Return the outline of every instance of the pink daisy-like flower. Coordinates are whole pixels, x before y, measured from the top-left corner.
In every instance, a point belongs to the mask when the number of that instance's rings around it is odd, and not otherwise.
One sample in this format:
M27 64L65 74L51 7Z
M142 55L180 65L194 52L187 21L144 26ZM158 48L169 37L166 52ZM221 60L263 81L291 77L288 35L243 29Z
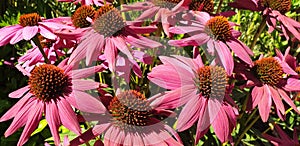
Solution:
M235 2L228 4L231 6L237 8L244 9L248 9L254 11L263 11L263 15L265 16L266 21L269 28L268 32L270 33L275 29L279 27L282 31L283 35L288 39L290 38L289 35L291 34L300 41L300 23L284 15L284 14L290 10L291 6L291 0L236 0ZM278 24L277 22L279 22L279 26Z
M86 64L91 64L93 60L97 60L98 56L103 53L109 65L109 69L114 72L115 64L115 60L119 50L123 53L129 58L133 58L131 53L130 53L128 44L140 48L153 48L160 47L161 44L136 34L143 33L147 33L152 32L157 29L153 27L144 27L146 28L136 26L129 23L125 22L121 15L119 11L111 5L104 5L97 10L97 15L93 21L93 25L86 32L78 46L74 51L70 57L69 62L73 61L77 62L86 57Z
M153 22L158 23L156 22L161 22L162 24L163 29L167 36L170 37L169 29L170 25L175 25L175 24L177 20L176 15L177 13L182 11L183 10L188 9L187 2L189 1L183 0L147 0L149 1L142 2L138 2L133 4L127 5L123 5L123 10L121 11L143 11L142 13L136 20L140 21L144 21L147 19L155 18Z
M298 139L296 127L295 129L294 127L293 138L292 140L278 125L275 125L275 128L279 136L275 137L272 136L267 134L263 134L262 136L276 146L298 146L300 144Z
M109 3L113 2L110 0L56 0L59 2L72 2L76 4L80 3L82 5L93 5L100 6L104 5L104 2Z
M241 66L240 70L244 76L248 80L244 87L253 87L251 93L250 97L248 101L248 110L253 110L257 105L262 121L265 122L268 120L271 109L272 103L274 103L274 107L279 118L284 119L285 111L285 107L282 101L282 99L298 113L300 113L295 105L289 95L291 91L300 91L300 80L290 75L297 75L297 73L291 68L289 66L286 62L278 57L270 57L264 58L262 56L255 62L253 67Z
M177 146L182 145L178 134L170 127L156 118L158 116L168 116L174 112L166 110L160 109L156 109L154 104L153 106L151 102L157 98L156 96L148 99L141 93L134 90L127 90L129 91L124 91L118 94L114 97L109 99L104 99L109 101L107 106L108 112L104 115L97 116L93 115L90 118L97 120L98 124L92 129L71 141L71 145L78 145L95 137L101 134L105 135L104 136L104 145L109 146L133 145L142 146L142 145L153 146L168 145ZM176 139L172 138L173 135Z
M169 109L177 108L182 105L185 105L182 110L179 116L176 129L183 131L189 128L198 121L195 142L196 145L199 140L207 131L209 126L212 125L218 138L223 142L232 139L230 135L236 122L237 109L234 108L229 104L223 101L224 97L230 99L226 93L227 79L226 71L222 67L213 65L209 66L205 66L202 61L200 55L195 59L188 58L180 56L175 56L176 58L165 57L161 56L160 59L163 64L155 67L153 69L148 75L149 80L162 87L170 90L162 97L155 101L156 108Z
M65 28L70 29L74 29L73 27L65 25L66 24L61 23L61 20L65 20L62 18L48 19L48 20L41 18L39 14L35 13L31 13L29 14L25 14L20 16L19 20L19 24L18 24L11 26L7 26L3 28L0 29L1 32L0 37L0 46L3 46L9 43L11 44L15 44L24 39L24 40L28 40L32 39L35 35L39 33L44 37L50 39L56 39L56 35L52 33L54 29L61 29Z
M171 45L180 47L187 46L197 46L201 45L206 44L207 48L207 52L211 55L216 55L217 60L220 61L223 66L229 75L231 75L233 71L234 65L233 57L232 57L230 49L235 53L235 55L248 64L253 65L252 61L249 55L253 55L253 53L247 46L237 39L240 34L240 32L233 30L234 23L228 21L226 17L220 16L211 17L208 13L204 12L199 12L194 14L196 20L186 26L178 26L170 28L170 32L177 34L181 34L186 33L190 35L190 37L184 38L180 40L170 40L169 43Z
M28 85L9 94L9 97L14 98L21 98L18 102L0 118L0 122L14 118L10 126L5 133L5 138L18 130L21 127L25 125L23 132L19 140L18 145L22 145L27 141L31 134L37 127L42 116L44 114L53 136L56 145L60 144L60 138L58 133L58 129L61 124L77 134L80 134L81 132L76 116L72 108L72 106L83 111L98 113L105 108L101 103L94 101L97 99L84 92L85 90L96 89L99 85L99 83L88 80L81 80L81 79L89 76L103 69L102 65L89 68L74 70L75 65L67 65L67 58L57 66L46 64L36 66L34 70L30 73L18 65L17 68L29 77ZM97 112L93 110L97 108Z

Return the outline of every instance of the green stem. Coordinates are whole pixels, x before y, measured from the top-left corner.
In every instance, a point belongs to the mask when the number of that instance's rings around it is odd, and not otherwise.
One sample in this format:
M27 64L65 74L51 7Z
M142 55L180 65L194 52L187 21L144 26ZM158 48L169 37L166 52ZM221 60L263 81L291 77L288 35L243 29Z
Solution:
M220 12L223 1L224 0L220 0L218 6L216 13L217 14Z
M38 38L37 35L36 36L32 38L32 40L37 46L42 55L43 55L45 63L49 64L50 62L48 58L43 49L43 47L42 47Z
M266 17L263 16L262 21L256 33L253 38L252 42L250 46L250 49L253 50L254 46L255 46L258 39L260 35L264 29L266 25Z
M244 102L243 101L242 109L242 113L239 117L240 120L243 116L246 110L248 100L250 95L249 92L248 92L246 96L246 98Z
M235 142L235 146L239 145L239 144L244 136L257 121L260 117L259 115L246 127L238 138L239 139ZM249 121L253 118L252 117L251 115L253 114L251 114L248 119L247 121Z

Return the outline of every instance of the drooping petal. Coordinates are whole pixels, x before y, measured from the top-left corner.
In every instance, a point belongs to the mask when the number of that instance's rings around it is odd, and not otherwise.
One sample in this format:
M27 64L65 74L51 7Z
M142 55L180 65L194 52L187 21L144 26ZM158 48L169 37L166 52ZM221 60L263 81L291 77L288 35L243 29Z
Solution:
M46 27L40 26L39 29L40 29L40 33L43 37L54 40L54 38L55 40L57 36L51 31L53 30L50 30L50 29Z
M29 85L26 86L12 92L8 95L10 98L19 98L23 96L29 89L30 91L29 86Z
M249 55L245 49L249 49L251 51L248 47L246 48L244 48L241 44L240 46L240 42L237 41L239 40L233 40L225 42L229 45L231 50L233 50L236 55L242 60L246 63L250 65L253 65L253 63L250 57L249 56Z
M75 107L84 112L95 113L105 113L106 111L106 109L104 105L98 100L94 97L87 93L80 91L74 91L74 96L76 103Z
M21 29L20 29L15 33L14 38L13 36L10 40L10 44L15 44L22 40L23 38L23 37L22 33L24 28L23 28Z
M300 83L300 80L295 78L289 78L287 81L287 83L284 87L285 90L288 91L300 91L300 85L299 87Z
M59 112L56 104L54 100L52 100L48 102L45 107L46 111L45 109L45 117L50 128L51 133L54 139L55 145L59 145L60 143L60 138L58 133L58 129L60 125L60 121Z
M38 32L39 30L38 26L27 26L23 28L23 30L22 35L25 40L29 40L33 38Z
M229 49L223 42L219 41L219 43L217 42L214 43L215 45L218 57L220 60L228 75L231 75L233 73L234 63L233 58L230 51L229 50Z
M212 122L212 126L216 135L221 142L223 143L228 140L228 136L229 136L231 131L228 130L230 130L229 125L229 121L227 117L227 115L224 110L219 110L219 111L213 123Z
M278 91L281 96L286 103L290 106L299 114L300 114L300 112L295 105L292 100L291 98L290 100L290 98L284 90L280 89L278 89Z
M117 51L116 47L113 43L112 40L108 39L106 40L106 44L105 48L104 53L106 60L108 63L109 68L112 72L115 71L115 63L117 55Z
M75 133L79 135L81 132L79 124L77 120L77 118L72 108L68 102L63 98L60 98L62 99L58 102L57 103L58 110L62 125L69 129Z
M268 86L269 85L265 85L263 86L264 90L264 93L261 100L258 104L258 107L261 118L263 122L267 122L271 108L272 101L271 98L272 98L271 96L271 92Z
M277 109L283 114L285 114L285 109L279 94L277 90L272 87L269 87L270 90L272 95L272 98L275 104Z

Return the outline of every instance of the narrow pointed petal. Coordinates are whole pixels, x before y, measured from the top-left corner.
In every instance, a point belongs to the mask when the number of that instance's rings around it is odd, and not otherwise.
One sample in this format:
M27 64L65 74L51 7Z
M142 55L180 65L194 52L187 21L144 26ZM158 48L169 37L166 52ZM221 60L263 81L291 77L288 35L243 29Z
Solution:
M17 145L20 146L24 144L29 138L31 133L36 129L42 116L42 115L44 108L44 103L43 103L40 101L36 100L34 104L33 105L32 110L28 117L25 128L24 128L18 143Z
M245 49L249 49L251 51L248 47L246 48L244 48L237 40L233 40L231 41L227 41L227 43L230 47L231 51L232 49L236 55L242 60L246 63L250 65L253 65L252 59L249 56L249 55Z
M110 71L114 72L115 70L115 65L116 65L115 63L117 55L117 51L116 47L111 40L107 39L106 42L106 44L105 48L104 53L106 60L108 63L108 64Z
M68 102L63 98L61 98L61 99L57 104L58 109L60 118L63 126L64 126L69 129L75 133L79 135L81 132L79 124L77 120L77 118L72 108Z
M15 34L13 38L11 38L10 43L11 44L15 44L22 40L23 40L23 36L22 33L24 28L19 30L15 33Z
M299 114L300 114L300 112L295 105L292 100L287 94L286 92L281 89L278 89L278 91L281 96L286 103L290 106Z
M26 86L21 88L15 91L11 92L8 96L12 98L19 98L23 96L29 89L30 91L29 86L29 85Z
M45 117L47 121L50 128L51 133L54 139L55 145L59 145L60 143L60 138L58 133L58 129L60 125L60 119L58 109L56 104L54 100L52 100L48 102L46 106Z
M233 58L230 51L229 52L229 48L226 46L227 45L221 42L217 43L218 42L214 43L215 45L218 56L218 57L220 60L228 75L231 75L233 72L234 63Z
M86 78L92 75L94 75L94 73L103 71L104 70L106 69L102 66L104 65L96 65L98 66L94 66L92 67L86 68L75 70L72 71L68 73L73 79L77 79Z
M273 98L272 98L275 104L277 109L282 113L280 114L285 114L285 109L281 98L280 97L280 96L277 90L272 87L269 87L270 90Z
M40 31L40 34L46 38L54 40L54 38L55 40L57 36L52 32L53 31L48 28L41 26L39 27Z
M92 113L105 113L106 111L106 109L104 105L98 100L94 97L87 93L79 91L74 91L75 98L76 104L76 108L77 108L82 111Z
M33 38L38 32L39 30L38 26L27 26L23 28L23 30L22 35L25 40L29 40Z
M269 114L271 109L272 100L271 99L271 92L268 86L269 85L265 85L263 86L264 88L264 93L261 100L258 104L258 107L261 118L263 122L267 122L268 118L269 118Z
M219 110L218 114L216 118L212 124L212 126L216 135L221 142L223 143L228 140L228 136L229 136L231 131L229 131L230 127L229 129L229 121L227 117L227 115L224 110Z
M87 90L95 89L99 87L99 84L100 83L89 80L83 80L73 79L72 81L73 89L76 90L84 91Z

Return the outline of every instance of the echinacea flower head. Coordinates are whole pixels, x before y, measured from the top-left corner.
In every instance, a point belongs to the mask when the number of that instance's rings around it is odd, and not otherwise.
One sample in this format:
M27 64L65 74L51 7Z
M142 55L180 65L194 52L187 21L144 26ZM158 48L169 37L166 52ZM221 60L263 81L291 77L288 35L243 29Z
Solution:
M274 107L278 116L283 120L285 113L285 109L284 105L282 101L284 101L290 106L298 113L300 113L293 102L289 95L291 91L298 91L300 90L299 86L300 80L295 78L289 75L297 75L297 73L287 65L285 61L277 58L279 57L270 57L264 58L261 56L258 60L254 62L254 66L250 69L244 69L245 72L250 71L245 75L248 79L246 86L253 87L251 93L250 99L248 101L248 110L254 109L258 104L258 108L262 121L265 122L268 120L272 104L272 100L274 103Z
M151 27L144 28L142 27L138 27L126 22L121 15L119 10L111 5L104 5L97 10L97 11L91 27L87 28L88 29L82 38L81 41L70 57L69 62L75 61L76 62L80 61L86 57L86 64L90 65L93 61L97 60L98 56L103 53L109 65L109 69L114 72L115 65L115 61L118 53L118 50L124 54L129 58L133 58L130 52L129 44L135 47L144 48L153 48L161 46L161 44L146 38L138 35L138 33L143 33L148 32L155 31L155 29ZM85 20L87 19L82 17Z
M228 117L234 117L230 119L235 119L235 114L229 114L234 110L228 110L228 113L220 110L223 106L223 100L226 95L227 90L226 88L228 84L227 82L228 78L225 69L219 66L212 64L206 67L203 63L200 56L195 59L188 58L180 56L176 56L173 58L162 56L160 58L163 64L155 67L152 70L148 75L150 81L164 88L172 90L166 92L166 94L154 101L157 108L168 109L172 109L184 105L182 110L178 118L176 130L183 131L189 128L197 122L197 127L195 143L196 145L200 138L206 133L209 126L211 125L215 128L222 127L222 125L227 127L226 131L222 131L222 128L216 129L218 137L224 142L228 140L230 131L228 127L229 127ZM230 105L230 109L232 109Z
M108 112L104 116L98 118L99 122L92 130L93 134L89 135L85 133L71 141L71 144L77 145L85 141L81 141L85 139L90 139L103 133L104 141L104 145L110 146L117 145L145 145L149 146L160 145L173 145L175 146L182 145L179 137L174 130L163 122L157 119L156 117L168 114L172 114L172 112L167 110L157 109L152 105L152 100L147 99L143 94L137 91L133 90L129 90L121 92L111 99L107 106ZM175 138L171 137L174 136Z
M296 128L294 128L293 137L293 139L288 136L278 125L274 125L275 128L277 133L278 133L278 136L275 137L264 133L262 136L273 144L273 145L278 146L284 146L282 145L288 146L292 145L294 146L298 146L300 144L299 141L297 134L297 132Z
M290 18L285 15L286 12L290 11L291 6L293 1L289 0L236 0L235 2L228 4L231 6L236 8L253 10L254 11L263 11L263 14L265 18L265 20L269 28L268 32L270 33L278 27L282 30L283 35L288 39L290 38L290 34L291 34L298 40L300 40L300 23Z
M63 24L62 21L66 19L63 18L45 19L40 16L39 14L35 13L30 13L28 14L24 14L20 16L19 20L19 24L4 27L0 29L1 32L0 37L0 46L3 46L9 43L11 44L15 44L22 40L30 40L39 33L41 35L46 38L54 40L57 36L53 33L54 30L59 29L73 29L73 27Z
M107 3L113 2L109 0L105 1L107 0L56 0L59 2L72 2L76 4L80 3L82 5L93 5L100 6L104 5L104 1Z
M144 21L148 19L154 18L153 23L157 23L161 22L163 30L169 38L171 35L168 30L170 26L175 25L177 19L175 15L183 10L188 9L187 5L184 6L185 2L185 0L147 0L149 1L142 2L138 2L133 4L123 5L123 10L121 11L143 11L141 15L135 20L140 21Z
M212 13L214 10L214 1L212 0L191 0L189 4L188 3L189 9L190 10L199 11L203 11L208 13Z
M30 73L19 66L16 67L29 77L28 85L9 94L9 97L14 98L21 98L18 102L0 118L0 122L14 118L13 121L5 133L6 137L14 133L21 127L25 125L23 132L19 140L18 145L22 145L27 141L31 134L37 127L44 113L44 115L50 128L52 134L56 145L60 144L60 138L58 133L58 129L61 124L75 133L80 134L81 132L76 115L72 108L75 107L80 110L90 112L90 108L97 109L98 114L106 108L102 104L95 102L96 99L90 95L84 92L85 90L96 89L99 85L99 83L87 80L80 80L93 74L98 71L102 71L102 66L75 70L71 70L76 68L73 64L67 65L67 59L64 60L57 66L50 64L44 64L36 66ZM82 104L90 105L88 107L80 106Z
M189 46L197 46L206 44L207 48L207 55L216 55L217 60L221 62L222 65L225 69L228 74L231 75L233 71L234 64L230 49L234 52L236 56L246 63L252 65L252 61L250 57L253 53L247 46L237 39L240 34L240 32L233 30L232 26L236 24L229 22L227 18L223 16L219 16L211 17L208 13L204 12L194 13L196 20L192 24L185 26L178 26L170 28L170 32L177 34L181 34L186 33L190 35L190 37L184 38L180 40L170 40L169 43L171 45L180 47Z
M74 13L71 18L72 20L73 25L78 28L82 28L89 27L91 24L92 23L85 19L89 18L92 19L96 18L95 17L96 11L92 6L86 5L82 5L84 6L79 7Z

